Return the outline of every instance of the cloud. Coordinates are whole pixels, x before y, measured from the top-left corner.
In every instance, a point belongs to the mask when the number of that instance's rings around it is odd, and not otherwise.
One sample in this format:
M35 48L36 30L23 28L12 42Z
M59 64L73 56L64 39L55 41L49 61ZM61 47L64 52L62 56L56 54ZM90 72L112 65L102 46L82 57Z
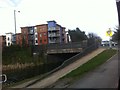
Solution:
M23 0L4 0L5 3L10 6L15 7Z
M12 2L16 7L20 2L22 0L10 0L10 2Z

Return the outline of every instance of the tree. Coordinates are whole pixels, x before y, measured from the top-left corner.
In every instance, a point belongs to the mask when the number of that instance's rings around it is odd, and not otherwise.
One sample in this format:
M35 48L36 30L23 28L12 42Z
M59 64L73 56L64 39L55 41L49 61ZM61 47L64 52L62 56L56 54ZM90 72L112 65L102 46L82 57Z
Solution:
M84 31L81 31L78 27L74 30L68 30L68 32L70 36L72 42L80 42L84 40L87 40L87 37Z
M90 45L95 44L95 43L99 45L100 44L102 40L101 37L98 36L94 33L88 33L88 45Z

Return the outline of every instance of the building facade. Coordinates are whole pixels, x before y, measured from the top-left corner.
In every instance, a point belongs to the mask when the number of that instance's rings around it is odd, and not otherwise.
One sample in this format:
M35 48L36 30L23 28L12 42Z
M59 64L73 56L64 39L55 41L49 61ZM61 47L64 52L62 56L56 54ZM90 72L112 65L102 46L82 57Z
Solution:
M22 39L23 41L22 33L17 33L16 36L16 45L22 46Z
M10 32L11 33L6 33L6 46L10 46L14 43L12 43L13 36L14 34Z
M0 35L0 47L5 47L6 45L6 36L2 35L1 37Z
M34 26L29 26L25 27L21 27L21 32L26 45L34 45Z
M35 32L35 45L37 45L48 44L48 29L47 24L43 24L41 25L36 25L37 32Z
M60 25L55 22L57 21L52 20L54 21L50 21L46 22L48 23L48 42L49 44L54 43L65 43L65 27L63 27Z
M21 27L21 31L24 41L25 39L25 44L30 45L41 45L45 44L58 43L67 43L67 37L65 29L65 27L63 27L60 25L55 22L57 21L48 21L47 24L42 24L33 26Z

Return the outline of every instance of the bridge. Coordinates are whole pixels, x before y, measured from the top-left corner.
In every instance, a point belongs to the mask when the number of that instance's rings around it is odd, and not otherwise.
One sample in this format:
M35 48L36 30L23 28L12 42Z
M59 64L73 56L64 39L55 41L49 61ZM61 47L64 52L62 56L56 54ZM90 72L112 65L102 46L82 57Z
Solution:
M88 46L87 43L88 42L74 42L76 43L71 43L57 44L50 44L44 45L34 46L34 52L33 50L35 57L39 57L37 56L44 54L46 58L46 62L54 62L67 60L67 59L76 55L76 54L84 52L85 50L88 50L86 49L92 45ZM90 50L93 48L96 48L97 45L94 43L92 44L94 44ZM85 51L87 52L89 51Z
M87 42L78 42L74 43L70 43L56 44L50 44L46 45L34 46L34 52L37 52L35 53L42 51L40 50L45 50L46 54L55 54L68 53L78 53L83 51L83 49L87 47Z

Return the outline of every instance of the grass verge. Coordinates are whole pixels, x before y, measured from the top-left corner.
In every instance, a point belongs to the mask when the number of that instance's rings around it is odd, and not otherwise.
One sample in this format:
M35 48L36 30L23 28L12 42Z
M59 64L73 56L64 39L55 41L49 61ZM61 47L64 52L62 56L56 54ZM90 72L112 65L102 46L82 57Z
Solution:
M61 78L59 79L70 78L79 77L89 71L92 70L102 64L109 59L114 55L116 54L117 50L113 49L108 49L104 51L93 58L86 63L74 70L69 73L68 74Z

